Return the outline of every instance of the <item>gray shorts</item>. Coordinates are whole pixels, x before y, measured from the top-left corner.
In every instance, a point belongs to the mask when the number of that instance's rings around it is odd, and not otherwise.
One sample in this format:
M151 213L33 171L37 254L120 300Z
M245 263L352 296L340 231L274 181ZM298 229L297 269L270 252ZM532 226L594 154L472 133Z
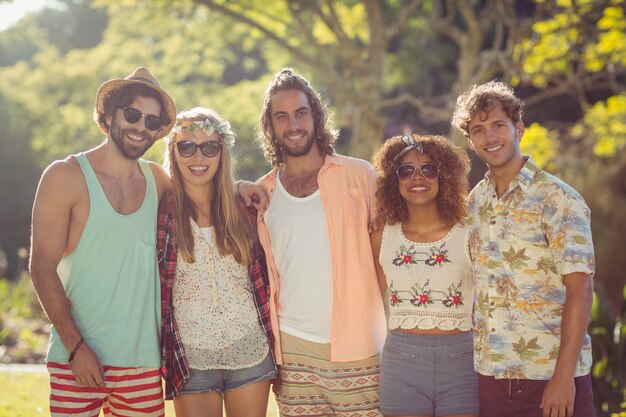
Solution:
M430 415L441 416L465 413L479 413L477 373L473 370L473 332L450 335L414 335L391 330L384 345L381 367L380 396L380 409L384 415Z
M272 357L270 352L261 363L251 367L233 370L227 369L212 369L206 370L190 369L190 378L183 387L181 394L191 393L212 392L217 392L223 395L227 392L253 383L265 380L270 380L276 378L277 374Z

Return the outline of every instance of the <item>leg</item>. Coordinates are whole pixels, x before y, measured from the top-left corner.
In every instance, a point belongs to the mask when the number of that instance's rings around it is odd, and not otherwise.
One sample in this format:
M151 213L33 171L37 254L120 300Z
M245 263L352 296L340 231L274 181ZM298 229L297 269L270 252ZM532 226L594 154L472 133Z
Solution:
M164 403L160 371L156 368L130 368L112 367L104 366L105 380L111 380L113 383L112 393L107 400L108 406L104 416L114 416L123 415L128 417L137 416L164 417Z
M575 378L576 394L574 402L574 413L572 417L595 417L593 398L591 375L587 374L588 375L577 377Z
M432 417L435 411L432 395L433 389L434 350L419 343L420 337L415 335L401 334L393 331L388 334L383 350L380 368L380 385L379 389L380 401L380 410L385 417L407 416Z
M435 360L434 361L434 392L435 416L440 417L446 416L463 417L479 417L479 409L478 377L473 365L473 336L472 332L444 335L432 339Z
M269 394L270 380L265 380L250 384L240 388L227 392L224 397L225 408L227 417L265 417L267 412L268 398Z
M283 355L283 364L279 366L279 375L281 380L280 387L276 395L276 401L281 417L295 417L302 416L315 417L336 416L332 408L326 395L328 389L322 384L319 369L326 368L329 362L325 358L329 357L330 345L310 342L281 332L281 339Z
M173 401L176 417L221 417L223 405L221 394L217 392L202 392L200 393L184 393L175 398Z
M60 363L49 362L47 368L50 374L50 414L54 417L68 416L87 417L95 417L99 414L105 400L111 391L109 381L105 388L88 388L78 384L71 371L69 365Z
M175 411L177 417L221 417L223 412L223 401L222 394L224 387L221 371L215 369L201 370L190 368L190 377L185 384L180 395L174 398L173 403Z
M328 388L328 399L337 417L366 417L381 416L379 406L380 357L377 355L363 360L344 362L329 362L329 368L321 374L322 380Z

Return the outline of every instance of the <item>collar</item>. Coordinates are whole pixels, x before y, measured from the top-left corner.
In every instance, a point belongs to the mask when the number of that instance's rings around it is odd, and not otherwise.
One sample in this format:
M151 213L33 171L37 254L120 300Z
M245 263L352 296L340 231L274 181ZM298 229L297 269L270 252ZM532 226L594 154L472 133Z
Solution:
M334 153L336 154L330 155L326 155L325 158L324 163L320 169L321 172L327 169L332 165L345 165L346 161L344 156ZM273 167L266 175L259 179L258 183L265 180L270 180L274 182L277 174L278 174L280 167Z
M537 173L541 171L541 170L536 163L532 157L528 155L523 155L526 162L522 167L515 178L510 183L508 188L507 193L512 190L519 186L520 189L525 193L526 193L532 181ZM495 183L489 170L485 173L485 178L495 189Z

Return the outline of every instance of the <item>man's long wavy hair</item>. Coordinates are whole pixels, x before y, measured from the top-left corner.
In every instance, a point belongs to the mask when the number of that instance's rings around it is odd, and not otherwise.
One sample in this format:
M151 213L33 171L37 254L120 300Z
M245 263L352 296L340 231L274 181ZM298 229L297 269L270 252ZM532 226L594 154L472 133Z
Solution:
M251 226L234 193L234 182L230 150L224 143L223 139L220 134L221 147L219 166L212 181L214 194L211 204L211 219L215 233L215 238L220 256L232 255L239 264L250 265L252 258L251 241L252 237ZM167 147L164 165L172 180L172 191L175 201L176 236L179 251L185 262L194 263L194 242L190 219L197 219L195 205L185 190L183 178L175 158L177 133L172 133L166 140ZM215 111L205 108L198 107L182 111L177 116L177 125L181 120L194 121L207 120L211 122L223 120Z
M281 91L297 90L305 94L310 105L314 123L314 133L316 142L322 154L332 155L334 151L333 145L336 139L336 132L331 124L327 107L318 94L302 76L294 74L292 68L284 68L275 74L274 78L265 90L263 107L257 129L257 138L266 159L275 167L284 165L285 159L280 143L275 136L272 121L272 96Z
M466 199L468 192L468 178L470 163L466 152L449 142L445 137L413 134L412 136L418 144L421 144L425 155L429 156L432 162L439 167L439 191L436 198L438 210L444 221L451 226L463 220L467 215L467 208ZM396 158L407 145L402 140L402 136L396 136L386 140L374 156L373 163L378 174L376 196L376 201L379 215L384 219L386 223L392 225L408 219L408 211L406 203L399 190L399 182L396 172L404 157Z
M486 120L488 113L494 109L499 102L502 108L514 125L522 119L523 113L523 103L515 94L512 88L502 82L493 80L480 85L474 85L468 90L462 93L457 99L456 108L452 118L452 125L461 131L466 138L470 138L469 125L470 121L475 115L479 115L482 120Z

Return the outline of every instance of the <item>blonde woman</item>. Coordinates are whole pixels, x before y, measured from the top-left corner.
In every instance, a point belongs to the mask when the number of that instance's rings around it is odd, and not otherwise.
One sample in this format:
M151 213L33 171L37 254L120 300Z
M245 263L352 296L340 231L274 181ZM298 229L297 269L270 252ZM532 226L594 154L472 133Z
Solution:
M161 286L162 312L162 350L167 399L173 399L177 416L221 416L223 407L229 417L266 415L270 381L277 376L272 347L273 339L266 296L268 290L264 256L256 235L255 213L249 213L235 196L231 164L231 149L236 138L228 123L212 110L204 108L193 108L179 113L171 136L167 142L165 165L171 177L172 189L160 205L157 237Z

